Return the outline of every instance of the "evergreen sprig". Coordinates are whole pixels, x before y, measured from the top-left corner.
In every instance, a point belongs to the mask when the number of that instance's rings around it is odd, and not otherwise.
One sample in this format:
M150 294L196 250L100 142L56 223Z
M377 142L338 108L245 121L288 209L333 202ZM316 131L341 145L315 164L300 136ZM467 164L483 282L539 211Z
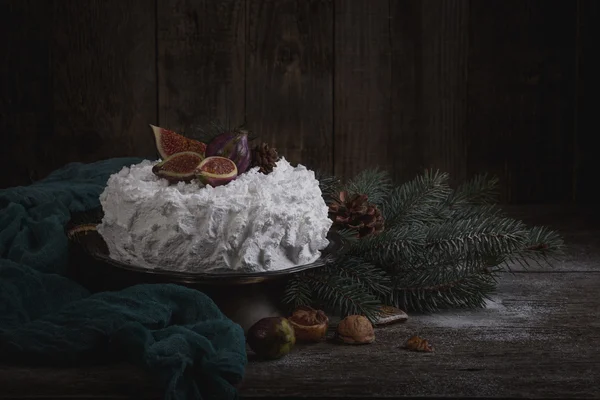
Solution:
M495 203L498 180L481 174L453 190L448 184L448 174L430 170L399 186L393 186L387 172L376 169L363 171L344 184L336 177L317 174L325 201L329 204L342 190L354 194L367 194L369 202L380 207L385 220L385 230L379 234L356 239L352 230L339 230L346 249L333 263L318 270L313 270L296 275L287 286L284 302L293 308L302 305L316 305L343 315L358 313L365 315L373 320L377 315L378 306L384 303L410 310L430 312L446 308L483 307L488 296L496 289L497 273L517 264L527 267L532 262L548 262L562 254L563 242L558 234L544 227L528 227L520 221L507 217Z
M451 191L448 185L449 174L438 171L426 170L424 174L416 177L415 179L393 189L382 204L383 212L387 226L393 226L402 223L428 223L437 218L440 204L448 199Z
M352 179L346 184L345 189L350 195L361 194L366 194L370 202L376 204L382 204L388 195L392 187L392 183L389 175L387 171L383 171L376 168L361 171L354 179Z
M475 175L477 176L459 186L450 198L450 204L490 204L496 201L498 193L498 186L499 180L495 177L488 178L487 174Z
M355 277L344 274L340 268L323 267L321 271L309 271L294 277L288 285L283 299L284 303L296 307L300 305L315 305L343 316L355 314L364 315L372 320L377 316L380 303L379 297L369 290L368 283L355 280Z

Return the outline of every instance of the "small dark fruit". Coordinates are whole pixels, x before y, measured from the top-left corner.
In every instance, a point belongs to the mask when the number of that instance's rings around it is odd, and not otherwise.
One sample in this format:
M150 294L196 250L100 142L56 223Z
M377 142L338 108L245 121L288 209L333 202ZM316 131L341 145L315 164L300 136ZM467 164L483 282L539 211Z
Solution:
M218 156L228 158L234 161L236 165L238 174L244 173L249 167L251 160L251 153L248 141L248 134L246 131L234 130L236 131L226 132L221 134L213 139L206 147L205 154L207 157Z
M275 359L280 358L289 353L295 344L296 341L294 329L287 319L282 317L268 317L260 320L253 325L249 330L247 334L247 342L251 349L260 357L266 359Z

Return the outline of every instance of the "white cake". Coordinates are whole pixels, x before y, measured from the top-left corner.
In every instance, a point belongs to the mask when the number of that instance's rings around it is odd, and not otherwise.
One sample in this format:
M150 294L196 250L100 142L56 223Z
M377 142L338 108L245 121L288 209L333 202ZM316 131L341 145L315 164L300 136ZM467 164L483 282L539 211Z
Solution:
M300 165L293 167L285 159L281 159L272 173L265 175L258 172L258 168L252 169L226 185L217 187L202 187L197 182L172 184L152 174L152 167L156 162L147 161L125 168L110 177L100 199L105 215L98 229L108 246L111 258L144 267L194 272L208 272L224 269L237 272L278 270L314 262L320 255L320 251L328 245L327 234L332 223L328 216L328 210L313 172Z

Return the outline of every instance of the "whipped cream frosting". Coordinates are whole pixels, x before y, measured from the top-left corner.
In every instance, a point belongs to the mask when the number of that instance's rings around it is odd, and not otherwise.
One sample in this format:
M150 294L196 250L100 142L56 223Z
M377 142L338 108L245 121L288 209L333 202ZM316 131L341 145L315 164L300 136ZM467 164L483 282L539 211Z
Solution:
M109 249L111 258L143 267L193 272L252 272L284 269L313 262L320 256L320 251L328 245L327 234L332 224L314 172L301 165L294 167L283 157L268 176L258 172L258 168L251 169L226 185L217 187L203 186L197 181L172 185L152 173L154 162L147 160L123 169L110 177L100 199L105 216L98 228Z

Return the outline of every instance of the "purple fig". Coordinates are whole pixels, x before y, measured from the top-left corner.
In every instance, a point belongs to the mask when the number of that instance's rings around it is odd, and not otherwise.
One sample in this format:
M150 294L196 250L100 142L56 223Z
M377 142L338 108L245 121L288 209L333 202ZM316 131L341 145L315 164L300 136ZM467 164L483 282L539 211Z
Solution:
M246 131L235 131L231 132L225 132L214 138L207 146L205 153L207 157L218 156L228 158L234 161L236 165L238 174L244 173L249 167L251 160L251 153L248 141L248 135Z
M201 162L196 171L197 177L202 183L210 185L214 187L226 184L233 180L237 177L237 168L233 160L224 157L216 156L208 157Z

